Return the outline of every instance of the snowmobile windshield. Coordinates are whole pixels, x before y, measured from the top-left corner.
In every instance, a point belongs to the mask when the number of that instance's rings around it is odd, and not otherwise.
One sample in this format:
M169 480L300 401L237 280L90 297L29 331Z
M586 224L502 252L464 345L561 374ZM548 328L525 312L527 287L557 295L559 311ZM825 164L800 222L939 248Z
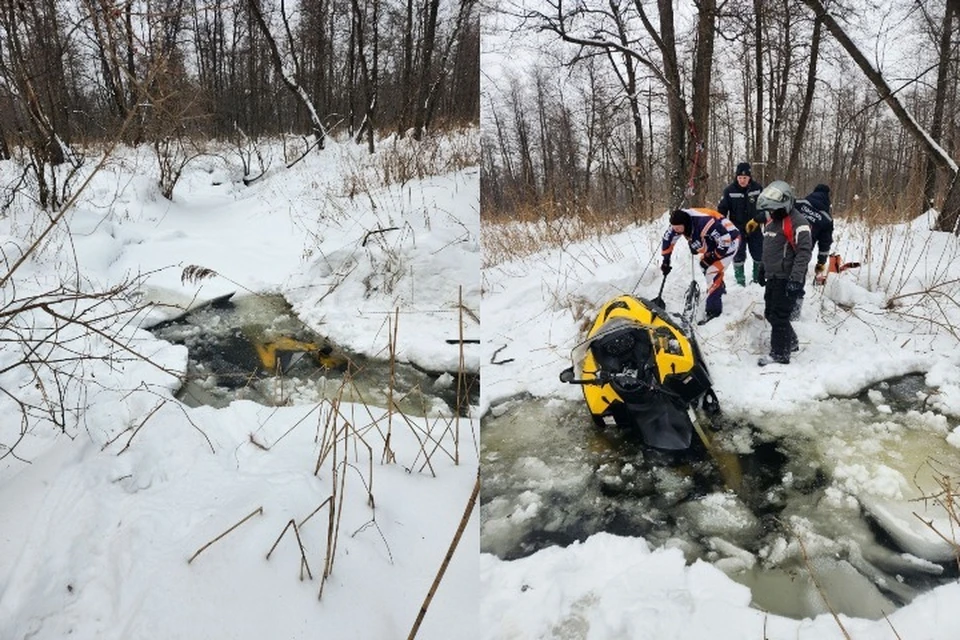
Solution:
M637 331L648 332L652 327L628 318L615 317L609 319L595 332L572 349L571 356L576 378L583 378L585 360L592 344L603 341L606 351L619 351L626 353L633 349L635 343ZM596 370L592 370L587 373L596 374Z

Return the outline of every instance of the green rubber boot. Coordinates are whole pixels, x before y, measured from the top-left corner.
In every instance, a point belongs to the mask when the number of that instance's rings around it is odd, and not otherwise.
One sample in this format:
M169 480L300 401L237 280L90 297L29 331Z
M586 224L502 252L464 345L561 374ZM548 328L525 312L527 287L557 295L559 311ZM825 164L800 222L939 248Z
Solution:
M745 270L743 262L738 264L734 264L734 274L737 284L741 286L745 286Z
M751 282L758 283L759 279L759 274L761 266L758 262L754 262L752 266L752 278Z

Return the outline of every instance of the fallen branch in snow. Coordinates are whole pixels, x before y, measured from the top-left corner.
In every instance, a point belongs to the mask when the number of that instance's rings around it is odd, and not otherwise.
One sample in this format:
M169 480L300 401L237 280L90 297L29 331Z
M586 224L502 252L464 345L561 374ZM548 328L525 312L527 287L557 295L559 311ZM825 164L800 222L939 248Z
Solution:
M198 555L218 541L227 535L247 521L255 515L263 515L263 507L259 507L241 520L218 536L201 547L187 560L189 565Z
M147 414L136 428L128 427L109 440L101 447L101 451L103 451L112 444L118 440L120 436L132 429L134 431L125 445L116 455L120 455L128 449L133 439L147 422L165 403L165 401L160 401Z
M414 639L425 616L428 608L462 536L473 510L480 491L480 471L479 466L474 487L465 507L463 515L445 556L423 603L408 637L408 640Z
M496 358L498 354L502 351L507 348L507 345L503 345L495 350L491 357L490 363L496 365L500 365L508 363L515 360L511 358L497 361Z
M363 239L361 243L361 246L365 247L370 236L376 234L380 234L384 233L388 231L399 230L399 227L391 227L387 228L380 228L373 230L369 231L365 234Z

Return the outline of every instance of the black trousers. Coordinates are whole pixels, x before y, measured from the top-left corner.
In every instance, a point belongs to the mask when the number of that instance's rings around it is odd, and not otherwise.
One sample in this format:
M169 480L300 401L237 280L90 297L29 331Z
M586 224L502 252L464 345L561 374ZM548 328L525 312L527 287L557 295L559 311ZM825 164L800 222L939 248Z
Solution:
M779 360L789 361L792 346L796 343L797 338L790 322L790 317L794 307L794 301L787 296L786 289L787 280L781 278L767 279L764 296L765 304L764 316L771 326L771 344L770 355Z

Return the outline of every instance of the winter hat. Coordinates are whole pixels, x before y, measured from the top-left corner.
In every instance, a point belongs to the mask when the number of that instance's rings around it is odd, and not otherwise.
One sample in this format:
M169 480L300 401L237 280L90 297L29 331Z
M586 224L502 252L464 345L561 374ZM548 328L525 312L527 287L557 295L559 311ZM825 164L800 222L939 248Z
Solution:
M739 176L743 175L747 176L751 176L751 165L746 162L742 162L737 165L735 176Z
M689 235L691 231L691 221L690 214L686 211L682 209L678 209L671 212L670 217L670 225L683 225L685 235Z
M815 192L822 192L829 195L830 191L830 187L827 185L822 183L816 185L813 190Z

